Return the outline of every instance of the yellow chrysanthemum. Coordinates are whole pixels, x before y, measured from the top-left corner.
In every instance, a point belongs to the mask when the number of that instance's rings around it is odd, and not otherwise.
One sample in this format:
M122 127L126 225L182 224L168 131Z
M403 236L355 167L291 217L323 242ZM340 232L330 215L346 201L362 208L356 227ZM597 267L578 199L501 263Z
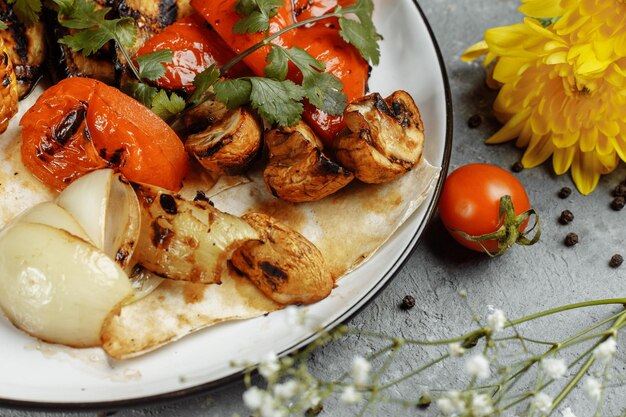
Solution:
M486 143L500 143L517 138L517 146L527 148L521 162L526 167L533 167L545 162L551 155L555 172L560 175L571 169L572 176L579 190L585 195L594 190L601 175L615 170L620 158L626 161L626 4L621 0L526 0L520 9L534 17L546 18L557 12L563 16L546 28L536 18L526 18L523 23L489 30L485 34L485 40L468 49L463 58L467 60L486 54L485 66L495 61L488 77L501 88L494 105L495 114L505 125Z

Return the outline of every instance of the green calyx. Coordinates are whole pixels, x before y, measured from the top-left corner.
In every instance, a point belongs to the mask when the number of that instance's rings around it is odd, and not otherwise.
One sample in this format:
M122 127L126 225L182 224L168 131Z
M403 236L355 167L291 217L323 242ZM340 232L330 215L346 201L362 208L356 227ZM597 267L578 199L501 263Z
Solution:
M479 236L472 236L460 230L453 230L453 232L458 234L468 241L474 242L478 243L489 256L493 257L500 256L515 244L527 246L533 245L539 241L541 235L539 215L532 208L518 215L515 212L512 200L509 195L501 196L498 219L501 219L501 225L497 231ZM494 253L489 251L483 244L484 241L498 240L498 251ZM522 228L531 217L534 217L534 224L528 229L523 231ZM534 231L534 236L530 237Z

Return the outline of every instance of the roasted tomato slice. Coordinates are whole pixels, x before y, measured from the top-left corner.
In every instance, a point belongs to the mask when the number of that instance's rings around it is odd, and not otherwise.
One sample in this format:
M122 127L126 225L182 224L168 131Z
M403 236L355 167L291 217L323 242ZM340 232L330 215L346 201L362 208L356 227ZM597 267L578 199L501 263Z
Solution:
M235 55L215 31L209 27L201 17L195 15L183 19L169 26L145 42L138 52L137 56L161 50L169 49L173 52L172 62L165 64L166 74L157 80L156 84L160 87L172 90L183 90L190 93L194 90L193 81L195 76L213 64L223 65ZM243 64L232 70L228 75L235 76L246 75L246 68Z
M23 128L21 154L24 165L41 181L59 192L75 179L89 172L106 166L106 162L99 157L93 147L85 121L88 105L96 84L95 80L80 78L72 78L63 81L45 91L23 117L20 123Z
M244 34L233 33L233 27L243 17L235 11L236 0L224 0L220 1L210 0L191 0L192 7L211 24L234 53L239 54L264 39L264 33ZM269 34L273 34L294 23L291 0L285 0L285 5L279 8L277 15L270 20ZM262 76L267 63L266 59L271 47L263 47L243 60L256 75ZM293 40L296 35L295 31L288 31L287 33L277 38L274 42L282 46L288 47L293 44Z
M327 22L320 22L311 26L297 29L297 34L294 45L306 50L312 56L326 65L326 71L336 76L344 84L344 92L347 96L348 102L365 95L369 70L369 66L356 49L342 39L338 32L338 22L334 19ZM326 145L331 143L338 132L345 127L342 116L331 116L309 104L306 104L303 117L323 140ZM297 75L292 78L299 82Z
M109 166L116 167L131 181L153 185L174 191L179 190L188 168L188 156L181 141L173 130L159 117L140 103L114 88L98 82L89 104L87 122L94 146L100 156L108 162Z
M37 178L52 188L62 190L75 179L91 171L105 167L118 168L129 180L158 186L174 191L179 189L188 166L188 158L181 141L168 125L143 105L119 91L96 80L74 77L62 81L44 92L20 121L23 128L21 150L23 163Z

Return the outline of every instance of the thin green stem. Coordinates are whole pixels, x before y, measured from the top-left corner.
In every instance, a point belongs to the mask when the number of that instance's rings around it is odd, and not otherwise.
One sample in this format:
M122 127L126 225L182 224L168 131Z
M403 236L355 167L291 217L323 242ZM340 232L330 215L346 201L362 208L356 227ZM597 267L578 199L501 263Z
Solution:
M413 377L414 376L435 365L440 362L446 359L451 356L449 354L445 354L438 358L407 374L380 387L379 391L385 390L395 385Z
M607 299L584 302L572 304L551 309L530 315L520 319L512 321L506 324L505 328L513 326L526 322L551 315L576 309L590 307L605 305L626 305L626 298L619 299Z

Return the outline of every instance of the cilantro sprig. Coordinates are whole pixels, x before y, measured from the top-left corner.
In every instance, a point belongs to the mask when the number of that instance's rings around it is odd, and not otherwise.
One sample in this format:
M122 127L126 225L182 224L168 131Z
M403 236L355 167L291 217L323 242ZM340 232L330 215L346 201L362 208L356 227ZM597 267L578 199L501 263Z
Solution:
M23 23L28 26L38 22L40 18L40 13L42 9L42 4L41 0L8 0L7 3L12 6L14 12L18 19ZM3 30L6 28L2 28Z
M244 16L233 26L233 32L238 34L263 32L269 29L270 19L275 16L278 12L279 7L284 6L284 0L238 0L235 7L235 11Z

